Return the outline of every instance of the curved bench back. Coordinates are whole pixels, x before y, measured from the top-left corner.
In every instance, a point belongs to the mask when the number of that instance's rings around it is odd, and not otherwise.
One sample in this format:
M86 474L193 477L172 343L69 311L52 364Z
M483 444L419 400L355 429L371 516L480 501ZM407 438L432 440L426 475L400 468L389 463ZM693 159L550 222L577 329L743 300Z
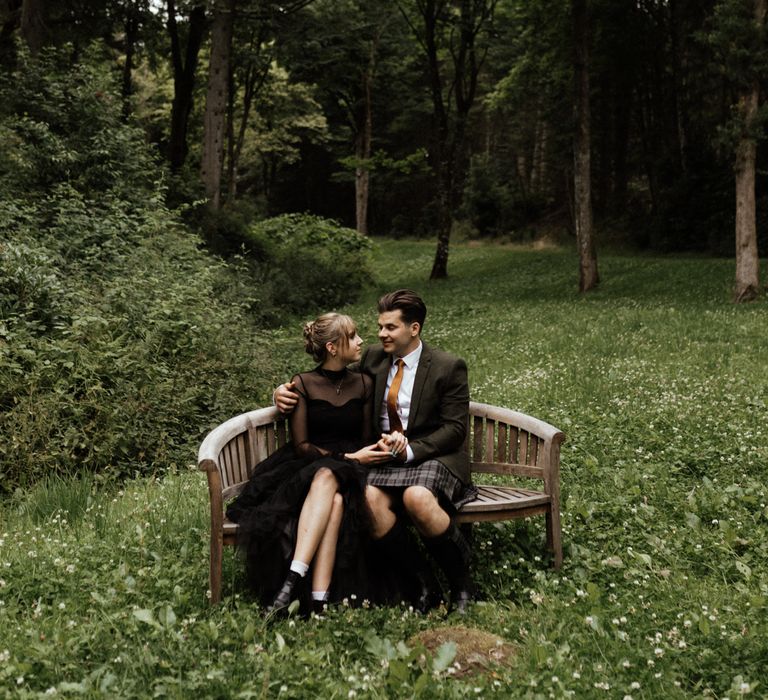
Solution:
M508 409L470 401L470 423L464 449L470 454L472 472L514 475L544 480L545 493L553 479L557 480L557 474L551 472L559 466L559 447L564 437L562 432L550 425L533 417ZM274 407L255 410L235 416L210 432L201 445L198 455L198 467L208 473L211 492L218 491L220 502L235 496L249 478L254 467L290 439L287 419Z

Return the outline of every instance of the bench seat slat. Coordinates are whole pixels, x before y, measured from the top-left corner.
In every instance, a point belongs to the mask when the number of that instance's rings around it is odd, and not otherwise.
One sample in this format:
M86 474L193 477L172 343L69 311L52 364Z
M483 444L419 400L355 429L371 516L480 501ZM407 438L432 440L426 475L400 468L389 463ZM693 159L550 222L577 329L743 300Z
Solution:
M483 498L468 503L461 509L460 513L471 514L487 511L509 510L547 504L551 501L549 495L540 492L504 487L495 487L491 489L482 486L478 488Z
M470 523L495 522L547 514L551 508L550 504L542 504L527 507L511 509L487 510L476 512L466 512L463 510L458 513L456 517L457 524Z
M518 488L519 487L495 486L482 485L478 487L479 492L494 500L501 498L503 499L510 498L519 498L524 499L533 496L541 495L542 492L533 490Z

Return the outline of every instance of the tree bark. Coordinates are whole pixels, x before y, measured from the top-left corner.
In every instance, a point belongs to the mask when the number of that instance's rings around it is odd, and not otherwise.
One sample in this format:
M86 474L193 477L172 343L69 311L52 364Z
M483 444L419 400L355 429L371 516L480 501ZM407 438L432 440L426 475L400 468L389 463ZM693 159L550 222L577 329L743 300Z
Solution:
M126 10L126 15L124 23L125 37L125 60L122 77L123 117L126 121L130 115L132 110L131 99L133 92L132 74L134 66L134 58L140 23L139 13L137 5L134 2L129 4Z
M757 241L755 192L756 140L753 131L759 107L759 82L755 77L750 88L741 95L738 104L738 111L742 121L742 133L736 148L734 168L735 173L736 206L735 223L736 269L734 296L734 301L738 303L755 299L759 292L759 261ZM765 22L766 12L766 0L754 0L754 21L761 28Z
M579 290L584 293L594 288L599 282L598 268L593 236L593 222L591 192L591 149L589 59L588 0L572 0L575 56L574 61L575 93L574 191L574 200L575 226L579 259Z
M230 60L235 0L218 0L214 6L211 33L211 49L208 84L204 120L204 130L201 166L201 176L211 209L219 210L221 202L221 184L224 150L228 91L229 91Z
M0 0L0 66L7 69L11 69L15 66L16 60L16 51L14 39L14 34L20 23L22 2L19 0Z
M44 0L23 0L22 4L20 24L21 35L33 56L37 54L46 42L48 35L48 31L45 25L44 18Z
M269 54L266 59L261 56L262 47L268 35L266 23L262 23L258 30L251 36L249 58L245 65L242 81L243 96L242 103L242 110L236 134L235 133L235 112L234 103L238 90L236 76L234 69L235 58L230 59L230 75L228 129L227 183L228 201L235 201L237 194L238 166L245 140L246 133L251 111L254 101L268 78L270 65Z
M476 37L492 17L497 0L461 0L455 4L458 8L458 18L449 20L445 18L454 16L453 7L446 12L447 0L423 0L417 3L420 26L416 26L400 2L400 10L413 31L425 54L433 105L432 130L435 135L430 151L430 164L435 175L439 210L437 244L430 279L446 278L452 218L457 204L460 200L459 190L465 168L463 153L468 117L475 100L480 64L476 52ZM450 32L449 61L443 60L440 54L439 32L446 21L456 21ZM452 69L445 94L442 65L447 63Z
M171 48L174 82L174 94L171 111L171 120L168 153L169 160L172 170L177 171L184 165L188 151L187 137L189 118L193 107L195 79L201 45L206 31L206 18L204 5L195 6L190 13L185 57L182 57L181 43L177 26L175 0L167 0L168 22L167 26L171 41Z
M358 161L355 174L356 222L356 231L368 236L368 211L370 184L370 168L368 162L371 156L372 138L372 86L376 60L376 55L379 37L378 33L371 42L368 63L362 74L363 117L362 122L356 136L356 157Z

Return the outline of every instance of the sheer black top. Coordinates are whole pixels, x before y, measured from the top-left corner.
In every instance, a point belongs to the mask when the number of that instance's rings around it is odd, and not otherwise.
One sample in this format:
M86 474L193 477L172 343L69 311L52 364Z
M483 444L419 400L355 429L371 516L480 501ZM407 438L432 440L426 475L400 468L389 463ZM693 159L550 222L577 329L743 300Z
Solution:
M298 404L290 417L290 423L293 445L297 456L313 458L330 455L338 451L351 451L373 442L373 383L370 377L360 372L351 370L331 371L318 367L311 371L298 374L292 378L299 396Z

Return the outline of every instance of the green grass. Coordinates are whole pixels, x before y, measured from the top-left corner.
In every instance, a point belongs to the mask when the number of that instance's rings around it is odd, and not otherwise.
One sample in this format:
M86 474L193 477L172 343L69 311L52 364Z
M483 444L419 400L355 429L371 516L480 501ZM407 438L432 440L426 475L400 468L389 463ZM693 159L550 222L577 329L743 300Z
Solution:
M426 282L433 251L432 243L382 241L376 251L377 282L359 303L346 310L359 320L365 337L375 342L375 298L381 290L410 285L424 294L429 310L424 339L467 358L473 398L534 414L567 432L561 458L565 563L558 573L545 566L541 520L476 528L477 578L484 600L473 607L466 624L501 636L517 648L513 665L455 679L445 670L450 648L432 656L410 641L416 633L453 623L438 611L425 617L402 609L337 609L322 619L266 624L259 608L238 591L239 564L229 555L225 562L226 602L214 610L207 607L207 495L203 476L191 470L109 487L93 479L50 481L6 501L0 510L0 686L9 696L225 698L412 697L649 698L767 696L764 668L768 652L768 303L734 306L728 302L734 262L726 260L601 256L602 287L584 298L575 293L576 261L572 252L489 246L454 246L448 281ZM300 369L310 364L300 347L300 325L294 321L274 336L282 364Z

